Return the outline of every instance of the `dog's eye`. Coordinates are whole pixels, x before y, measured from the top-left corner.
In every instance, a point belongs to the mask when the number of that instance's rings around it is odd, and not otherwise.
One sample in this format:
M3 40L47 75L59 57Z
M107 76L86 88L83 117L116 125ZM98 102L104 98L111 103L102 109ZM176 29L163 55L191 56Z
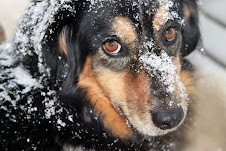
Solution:
M104 45L105 50L109 52L114 54L119 53L121 49L121 45L116 41L112 40L113 41L107 41Z
M165 33L165 37L166 41L170 42L174 40L176 37L177 32L175 28L173 27L171 27L167 29Z

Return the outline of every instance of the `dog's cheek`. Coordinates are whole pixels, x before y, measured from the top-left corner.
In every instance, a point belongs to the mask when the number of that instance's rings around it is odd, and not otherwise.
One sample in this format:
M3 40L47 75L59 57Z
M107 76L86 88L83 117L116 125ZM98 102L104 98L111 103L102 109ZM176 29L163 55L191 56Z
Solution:
M125 77L125 72L121 71L122 72L115 72L109 69L107 69L103 67L99 67L99 68L95 70L96 76L96 78L100 84L103 89L105 95L109 97L109 99L113 106L117 107L126 106L126 93L124 88L125 86L125 82L123 79L124 75Z
M100 114L103 118L105 127L109 130L115 135L120 137L121 138L128 138L132 137L133 133L132 128L128 126L125 120L113 106L110 98L109 93L113 93L118 94L119 97L120 95L120 90L114 92L110 92L112 88L105 88L109 86L105 85L109 82L103 82L105 81L104 77L99 75L101 75L105 75L102 73L103 74L98 75L93 72L91 66L91 58L88 57L84 66L83 72L81 74L79 78L78 86L86 91L87 95L97 114ZM113 84L115 85L119 83L118 82ZM98 81L102 78L102 81ZM107 81L111 81L108 79L107 77Z
M144 133L142 134L146 134L149 133L146 128L151 129L157 133L157 131L155 127L152 123L150 112L151 101L150 78L143 72L137 73L128 69L128 68L121 72L114 72L108 69L101 68L102 73L99 70L98 80L102 86L105 92L109 97L111 102L115 108L119 113L121 115L127 119L129 120L129 124L132 124L138 131ZM145 124L145 129L144 127Z
M143 115L147 113L149 114L149 107L151 103L150 100L151 100L150 79L146 76L144 72L138 73L135 74L130 72L129 69L127 69L119 73L113 73L109 70L105 71L105 75L99 77L99 81L101 81L101 83L106 91L107 94L109 94L109 98L111 99L111 103L117 108L118 106L123 112L127 119L135 118L132 116L136 116L138 117L142 120Z
M187 94L190 96L192 96L194 91L194 85L195 81L193 76L191 72L192 71L186 70L182 70L180 73L180 77L182 82L185 86Z

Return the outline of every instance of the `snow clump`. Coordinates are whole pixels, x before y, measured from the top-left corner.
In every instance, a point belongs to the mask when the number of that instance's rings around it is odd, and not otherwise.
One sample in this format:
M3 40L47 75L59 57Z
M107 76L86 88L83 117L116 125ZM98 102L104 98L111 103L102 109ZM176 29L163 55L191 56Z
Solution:
M175 64L173 62L174 57L173 56L169 56L164 50L161 50L160 54L158 55L152 50L150 51L146 51L144 52L140 51L139 56L140 61L143 65L143 68L145 68L151 76L152 77L157 77L159 81L163 83L166 87L166 92L170 94L171 92L171 94L175 92L175 88L174 84L177 83L181 92L181 97L185 99L187 99L187 96L186 89L183 83L181 82L180 77L177 72L177 68ZM153 48L154 45L152 41L147 41L149 42L144 43L144 47L149 48Z

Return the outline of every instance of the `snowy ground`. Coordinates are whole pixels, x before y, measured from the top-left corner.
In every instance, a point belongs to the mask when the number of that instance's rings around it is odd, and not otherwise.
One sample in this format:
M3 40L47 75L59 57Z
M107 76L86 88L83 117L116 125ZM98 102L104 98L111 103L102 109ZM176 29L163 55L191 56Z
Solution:
M202 35L203 46L207 52L201 53L198 51L190 55L189 58L195 66L196 70L195 74L197 79L196 96L196 101L195 103L196 107L195 111L197 113L195 117L196 122L194 127L192 127L193 133L188 134L191 139L190 145L187 147L186 151L221 151L226 150L226 111L225 113L226 105L226 49L225 45L226 35L226 0L201 0L200 18ZM7 38L9 41L12 37L13 30L18 20L23 13L25 9L28 5L29 0L21 0L17 1L13 0L0 0L0 23L5 29Z

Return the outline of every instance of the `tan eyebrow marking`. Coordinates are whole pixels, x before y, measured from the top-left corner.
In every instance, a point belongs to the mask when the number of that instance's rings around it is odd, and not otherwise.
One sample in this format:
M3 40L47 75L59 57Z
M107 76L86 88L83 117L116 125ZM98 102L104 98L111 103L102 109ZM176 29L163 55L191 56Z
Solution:
M115 17L113 21L113 29L116 33L118 37L119 36L125 43L131 43L137 40L137 33L135 28L131 21L127 18L121 17Z
M165 5L166 4L164 4L160 5L160 6L153 18L153 26L155 31L158 31L162 26L166 24L166 23L169 19L170 18L170 14L169 11Z

